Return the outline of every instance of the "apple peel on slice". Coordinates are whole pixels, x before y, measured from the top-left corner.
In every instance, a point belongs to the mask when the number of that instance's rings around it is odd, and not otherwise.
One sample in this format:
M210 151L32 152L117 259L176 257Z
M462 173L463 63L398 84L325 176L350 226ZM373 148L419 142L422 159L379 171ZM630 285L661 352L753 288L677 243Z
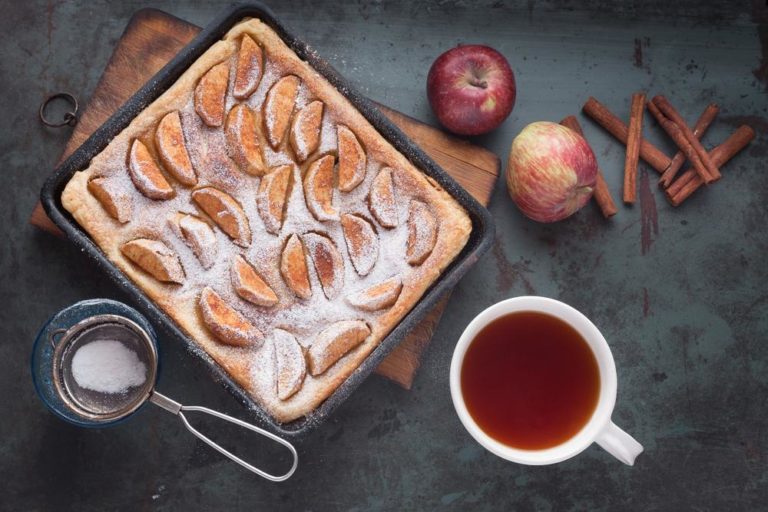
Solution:
M89 191L99 202L107 213L109 215L120 223L124 224L129 222L131 218L133 210L133 204L132 197L117 186L107 178L101 177L97 177L88 182L87 187Z
M281 255L280 270L286 285L299 297L305 300L310 298L312 294L311 285L309 279L309 274L304 246L301 240L296 234L292 234L288 239Z
M225 129L227 153L242 170L248 174L258 176L264 175L267 169L264 161L260 143L258 137L255 114L247 105L239 104L232 108L227 116Z
M132 262L159 281L177 284L184 283L185 273L177 255L164 242L145 238L138 238L121 245L121 253Z
M278 297L272 289L262 278L256 271L251 264L246 261L244 257L240 255L236 255L231 270L232 284L238 296L247 301L258 306L271 307L278 303Z
M364 341L371 333L370 327L362 320L345 320L334 323L319 333L307 352L310 375L315 376L321 375L341 358Z
M350 295L347 299L348 303L355 307L365 311L372 312L391 307L397 300L402 289L402 281L399 276L395 276L370 287Z
M192 194L192 199L238 246L247 247L251 245L251 232L247 216L238 202L231 196L213 187L206 187L195 190Z
M394 228L399 224L396 199L392 174L392 169L384 166L373 180L368 198L369 209L380 225L386 228Z
M344 261L341 255L333 241L325 235L310 232L302 236L304 244L312 261L324 293L329 300L333 299L338 295L344 284Z
M274 344L276 360L276 387L279 400L286 400L295 394L301 387L305 379L307 367L306 361L303 349L296 339L293 334L282 329L274 329L272 333L272 339Z
M326 155L311 163L304 178L304 190L306 203L309 210L317 220L323 222L333 220L338 220L339 216L338 211L333 204L333 189L334 155Z
M229 63L225 61L215 65L211 68L202 76L197 85L194 92L194 102L195 110L204 123L211 127L218 127L222 125L224 120L225 102L229 78Z
M356 188L364 179L366 174L367 157L365 152L354 133L347 127L343 125L338 125L337 132L339 190L343 192L349 192Z
M131 179L137 189L145 196L151 199L158 200L164 200L169 199L175 196L175 191L163 174L158 164L153 157L144 143L140 139L135 139L132 144L129 154L128 168Z
M265 226L266 231L272 234L278 234L282 226L293 170L293 165L287 164L276 168L262 178L258 189L256 201L259 214Z
M259 348L264 339L263 334L240 313L225 302L223 298L210 287L205 287L201 293L199 303L201 315L204 323L217 340L227 345L238 347L248 347Z
M300 82L299 78L293 75L289 75L280 79L271 87L266 96L263 109L264 119L269 143L273 148L277 148L283 141L294 109Z
M248 98L257 89L263 73L263 52L260 46L248 35L244 34L241 39L240 47L238 53L233 89L233 96L238 99L242 100Z
M359 275L364 276L371 272L377 261L379 253L379 238L372 224L366 219L361 216L353 214L343 214L341 217L341 224L348 252L353 266Z
M179 111L172 111L165 115L158 125L155 134L155 142L160 159L165 168L177 181L186 186L194 186L197 182L197 177L190 158L184 138Z

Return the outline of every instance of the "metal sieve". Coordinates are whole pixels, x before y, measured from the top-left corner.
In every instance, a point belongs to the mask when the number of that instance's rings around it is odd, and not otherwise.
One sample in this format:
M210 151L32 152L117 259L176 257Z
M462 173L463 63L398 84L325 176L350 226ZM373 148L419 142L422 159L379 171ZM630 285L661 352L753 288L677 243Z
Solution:
M38 392L45 403L62 418L80 426L95 427L111 425L132 415L146 402L150 402L179 417L186 428L195 436L234 462L266 479L277 482L287 480L295 471L298 464L298 456L294 447L287 441L256 426L205 407L184 405L157 392L155 388L158 372L158 354L154 338L138 323L124 316L110 313L88 316L66 328L44 328L41 334L49 346L42 349L48 352L48 357L38 355L41 349L36 344L33 354L33 374ZM72 360L79 349L97 340L116 340L134 352L147 369L146 381L141 385L132 387L122 393L103 393L81 387L73 376ZM190 424L184 412L199 412L234 424L266 437L288 448L293 460L290 470L282 475L273 475L254 466L222 447ZM35 370L37 360L51 365L51 382L39 383L40 378ZM49 396L40 387L47 384ZM50 389L55 396L50 396Z

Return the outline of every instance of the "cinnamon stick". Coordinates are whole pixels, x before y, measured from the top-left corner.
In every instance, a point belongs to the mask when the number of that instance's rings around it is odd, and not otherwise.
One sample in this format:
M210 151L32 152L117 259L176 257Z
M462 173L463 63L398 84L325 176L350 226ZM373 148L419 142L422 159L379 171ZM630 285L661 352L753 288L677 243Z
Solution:
M637 194L636 187L637 169L639 156L640 142L642 135L642 125L645 102L645 93L640 92L632 95L628 133L626 149L623 190L623 199L625 203L632 204L636 201Z
M657 106L653 101L648 103L648 108L659 124L691 162L694 169L705 181L710 177L702 162L698 154L685 136L681 128L667 117Z
M714 164L721 167L751 142L755 136L755 132L749 125L742 125L724 142L713 149L709 155ZM689 168L665 190L665 194L669 202L674 206L678 206L705 183L693 168Z
M590 97L584 105L582 109L584 113L590 117L602 127L621 142L627 144L629 130L626 124L611 112L606 107L593 97ZM660 150L645 139L641 138L639 150L639 156L653 168L660 173L663 173L669 166L672 160Z
M596 181L593 196L602 213L605 218L609 218L616 214L618 210L612 197L602 172L598 166ZM574 131L584 138L583 130L575 116L569 116L560 121L560 124Z
M706 185L721 178L719 168L714 164L701 143L695 136L682 117L666 98L662 95L658 95L652 100L662 113L680 128L688 142L693 148L698 155L703 165L706 176L702 176Z
M693 131L694 136L700 140L707 129L713 121L719 112L719 105L712 103L706 107L695 124ZM663 188L667 188L672 182L681 168L686 159L685 153L682 150L673 156L670 166L662 175L658 184Z

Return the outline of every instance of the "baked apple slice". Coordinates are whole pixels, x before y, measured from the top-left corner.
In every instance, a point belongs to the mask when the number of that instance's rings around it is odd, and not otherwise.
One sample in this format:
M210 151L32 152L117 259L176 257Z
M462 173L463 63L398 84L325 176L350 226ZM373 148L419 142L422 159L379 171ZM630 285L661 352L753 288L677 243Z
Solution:
M354 189L364 180L366 173L367 158L365 152L354 133L347 127L343 125L338 125L337 130L338 165L339 179L339 189L343 192L349 192Z
M417 200L412 200L409 206L408 229L408 234L406 252L406 257L409 264L415 266L421 265L431 253L436 243L437 239L438 224L437 220L426 204Z
M299 163L304 161L318 148L320 140L323 111L324 106L322 102L317 100L310 103L296 113L294 118L290 134L290 143L293 148Z
M281 255L280 270L286 285L299 297L303 299L309 299L312 293L304 246L301 240L296 234L292 234L288 239Z
M342 257L333 241L326 236L316 233L309 232L303 235L302 238L310 258L314 266L323 290L327 298L332 300L336 297L343 286L344 282L344 262Z
M166 170L184 186L194 186L197 182L197 177L187 149L182 128L180 115L178 111L172 111L165 115L159 124L155 132L155 141L160 159Z
M346 354L359 345L370 335L371 331L369 327L364 321L356 320L347 320L334 323L319 333L307 352L310 374L314 376L321 375L330 367Z
M301 387L306 375L306 360L302 347L291 333L281 329L274 329L272 333L272 339L275 347L277 372L276 379L277 394L280 400L286 400L296 393Z
M300 82L299 78L293 75L289 75L280 79L272 86L268 92L264 103L263 112L269 144L276 149L283 142L293 112Z
M272 307L278 303L278 298L275 293L256 271L253 266L248 263L242 255L236 255L231 268L231 276L234 289L241 298L255 305L267 307Z
M247 216L238 202L231 196L213 187L206 187L195 190L192 194L193 201L238 245L242 247L248 247L251 243L251 232Z
M120 223L124 224L130 221L133 210L133 204L132 197L117 186L107 178L100 177L89 180L87 187L89 191L100 203L109 216L115 219Z
M386 228L396 228L399 222L393 181L392 176L392 168L385 167L380 170L378 174L374 179L368 196L369 209L380 225Z
M121 248L122 254L136 265L159 281L178 284L184 283L185 273L177 255L164 242L145 238L138 238L123 244Z
M348 303L355 307L365 311L372 312L391 307L397 300L402 289L402 281L400 277L396 276L353 294L347 298Z
M142 194L151 199L158 200L162 200L169 199L175 196L175 191L166 179L155 160L144 143L140 139L135 139L132 144L129 154L129 158L128 167L130 176L135 186Z
M242 170L250 175L261 176L265 174L266 170L260 143L257 134L256 117L253 111L247 106L243 104L238 104L232 108L227 116L225 131L226 135L227 153Z
M217 238L213 230L209 224L201 219L193 215L182 213L177 213L171 220L171 224L179 236L192 251L204 269L209 269L215 264L218 248Z
M224 120L225 100L229 78L229 65L228 60L215 65L206 72L199 81L195 89L194 96L194 102L195 110L206 125L213 127L218 127L222 125Z
M263 341L263 334L240 313L225 302L223 298L210 287L205 287L201 293L199 303L202 318L206 326L219 341L225 344L238 347L249 347L258 348Z
M311 163L304 178L304 190L307 207L317 220L322 222L332 220L337 220L339 216L337 210L333 204L333 189L334 155L326 155Z
M370 222L361 216L353 214L343 214L341 217L341 223L344 236L350 259L355 269L359 275L364 276L368 274L374 266L378 258L379 250L379 238L374 228Z
M288 193L292 177L293 169L293 165L287 164L276 168L262 178L258 189L256 201L259 214L265 225L266 231L272 234L278 234L282 226L285 209L288 199Z
M238 99L242 100L248 98L257 89L263 73L263 53L261 48L249 35L244 34L241 39L241 43L238 53L233 90L233 96Z

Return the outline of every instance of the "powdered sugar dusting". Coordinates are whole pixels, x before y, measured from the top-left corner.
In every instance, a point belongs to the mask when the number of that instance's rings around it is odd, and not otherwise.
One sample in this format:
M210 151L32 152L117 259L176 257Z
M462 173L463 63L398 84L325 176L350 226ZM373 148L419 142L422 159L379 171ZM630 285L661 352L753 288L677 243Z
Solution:
M332 120L332 116L328 111L328 109L323 109L323 116L320 134L320 141L318 147L318 152L321 154L335 152L337 151L337 135L334 121Z
M263 49L258 45L247 35L243 35L240 40L240 46L237 55L235 71L236 75L236 79L233 85L233 95L242 98L246 97L255 91L262 74L263 68Z
M295 393L301 386L306 374L306 362L302 348L290 332L280 329L275 329L272 334L272 338L275 348L276 355L277 387L278 396L281 400L285 400Z
M339 216L338 209L334 207L335 202L334 199L338 194L333 184L334 157L329 154L311 163L304 180L305 196L308 208L316 218L321 221L329 221L338 220Z
M89 189L97 198L102 204L106 211L119 222L124 224L130 222L133 214L133 203L132 196L126 192L124 188L119 184L119 180L115 177L102 177L93 179L89 183ZM105 194L105 198L98 197ZM96 193L92 188L98 189Z
M358 273L363 276L368 274L374 266L378 258L379 250L379 241L376 232L371 224L365 218L358 215L348 214L343 214L341 221L346 245L350 258Z
M198 255L171 220L183 214L206 218L192 200L192 190L170 181L176 190L175 196L163 201L150 200L136 190L128 172L127 157L131 141L118 136L104 151L109 161L98 174L108 179L115 192L129 198L134 206L130 222L117 229L122 242L142 237L161 241L176 255L186 275L185 281L166 290L174 302L193 301L197 309L202 288L209 287L228 305L265 336L265 341L259 350L216 345L214 352L248 367L251 380L249 390L266 409L279 407L283 400L304 400L316 387L316 379L310 375L305 376L293 396L278 395L280 368L301 368L304 358L303 350L315 344L318 334L333 325L326 337L341 331L339 321L371 326L387 309L372 311L353 306L346 297L399 276L404 284L414 270L406 260L408 230L404 222L392 229L386 229L373 217L368 205L368 195L379 170L391 163L377 161L368 155L364 180L350 192L341 193L335 185L331 188L331 206L337 215L317 220L308 207L304 194L313 195L312 184L305 191L303 176L308 164L297 165L286 143L276 150L267 143L263 105L268 92L285 73L265 54L263 74L255 92L242 102L253 109L266 165L270 168L289 163L292 176L284 210L283 224L268 232L258 208L257 197L262 178L246 174L228 157L224 129L206 126L195 111L191 92L185 104L178 108L190 159L198 174L197 190L210 186L228 194L242 209L242 216L232 211L213 212L213 220L231 220L241 227L247 223L252 235L252 243L246 247L239 246L225 234L220 225L210 226L204 238L206 247L216 247L215 256L206 260ZM340 262L330 298L325 294L317 267L307 254L308 277L313 293L307 300L299 298L286 284L280 272L280 256L288 238L294 233L311 245L314 237L326 237L335 248ZM251 304L237 295L231 280L232 263L237 255L243 256L278 297L278 303L271 308ZM337 123L333 112L323 108L318 148L312 154L337 155ZM349 214L359 218L366 232L353 257L338 214ZM411 194L395 182L390 214L402 220L407 219ZM303 81L296 96L296 108L304 108L317 98ZM238 102L232 98L232 77L225 102L229 110ZM294 348L289 350L290 344L275 340L275 332L286 340L291 337ZM230 60L231 77L235 75L234 61ZM331 365L326 375L335 371Z
M311 375L319 375L323 373L334 363L350 350L361 343L370 333L370 329L365 322L358 320L344 320L332 324L319 333L308 352L310 371Z
M131 147L129 159L129 165L130 175L137 188L146 196L152 199L167 199L173 196L174 191L161 172L157 163L151 155L146 147L141 141L137 139L133 143Z
M327 237L317 233L310 232L303 235L303 240L321 284L325 295L330 299L335 298L341 290L344 284L344 261L334 243Z
M216 259L218 246L216 237L212 229L208 224L192 215L182 215L178 221L178 227L182 238L188 245L200 262L204 269L208 269L214 264Z
M284 138L290 122L295 107L297 91L300 84L300 80L292 75L281 77L268 92L262 109L267 131L267 136L270 142L273 146L277 146Z
M420 265L429 256L433 249L437 239L437 221L427 205L420 201L416 200L412 200L410 204L410 209L408 219L408 236L406 256L409 262L414 265Z
M402 289L402 279L398 275L382 282L352 294L347 299L349 303L358 308L368 311L375 311L390 306L395 303Z
M257 111L261 111L262 106L265 100L267 93L272 86L283 74L279 69L272 61L265 58L264 71L261 80L257 89L247 100L247 104Z
M320 141L322 122L323 103L319 101L314 101L301 108L295 117L291 130L291 143L298 159L303 162L310 154L314 152Z
M392 177L392 172L391 168L385 167L380 170L371 187L369 197L369 205L371 212L382 226L390 228L396 227L399 223L398 218L397 202Z
M307 86L303 81L299 87L297 92L296 101L295 107L297 110L302 109L311 102L312 95Z

